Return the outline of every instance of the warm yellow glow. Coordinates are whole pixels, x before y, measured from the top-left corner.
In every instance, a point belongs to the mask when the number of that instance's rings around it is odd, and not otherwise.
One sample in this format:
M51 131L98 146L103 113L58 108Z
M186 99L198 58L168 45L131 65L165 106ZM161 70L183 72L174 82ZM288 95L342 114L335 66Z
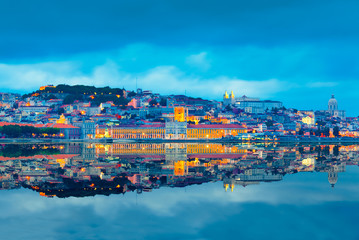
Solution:
M186 120L186 109L183 107L175 107L174 112L174 120L180 122L185 122Z
M314 118L313 118L309 116L302 118L302 122L309 125L313 125L314 123Z
M302 160L302 165L309 166L314 165L315 164L315 160L312 158L307 158Z
M61 168L63 168L65 166L67 161L65 160L67 159L57 159L56 162L59 163Z
M174 172L175 176L184 176L187 172L187 166L186 161L178 161L174 163Z
M62 113L60 117L57 121L56 119L56 123L60 124L64 124L67 123L67 122L65 117Z

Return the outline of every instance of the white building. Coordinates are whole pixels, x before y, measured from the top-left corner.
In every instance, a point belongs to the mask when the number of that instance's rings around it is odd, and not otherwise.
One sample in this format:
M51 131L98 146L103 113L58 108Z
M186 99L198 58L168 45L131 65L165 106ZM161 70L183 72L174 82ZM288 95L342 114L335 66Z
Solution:
M346 117L346 112L343 110L338 110L338 103L333 94L331 98L328 102L328 111L332 117L337 117L343 119Z
M187 122L168 121L165 126L165 139L186 139L187 137Z
M236 99L235 106L239 108L244 110L245 112L258 114L259 113L263 113L267 110L271 110L276 108L278 109L283 107L283 106L282 102L278 101L265 100L261 100L258 98L250 98L245 95L241 97Z

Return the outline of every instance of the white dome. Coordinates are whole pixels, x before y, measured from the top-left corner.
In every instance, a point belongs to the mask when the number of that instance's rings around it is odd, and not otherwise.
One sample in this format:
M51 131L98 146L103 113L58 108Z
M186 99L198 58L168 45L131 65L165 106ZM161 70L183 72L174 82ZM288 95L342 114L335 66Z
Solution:
M338 103L333 94L332 97L328 102L328 109L329 111L333 111L338 110Z
M335 187L333 186L337 183L338 179L338 173L334 171L329 171L328 174L328 180L332 187Z
M331 96L333 97L329 100L328 104L334 104L332 105L337 104L338 104L336 98L335 100L334 95Z

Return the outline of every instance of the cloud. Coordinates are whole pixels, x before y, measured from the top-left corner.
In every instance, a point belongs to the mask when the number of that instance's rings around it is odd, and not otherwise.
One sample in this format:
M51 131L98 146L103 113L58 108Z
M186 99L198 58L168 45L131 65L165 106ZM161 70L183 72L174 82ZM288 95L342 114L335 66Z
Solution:
M210 69L211 65L208 59L207 58L207 54L206 52L202 52L198 54L190 55L190 56L186 58L186 62L189 66L197 68L203 71L206 71Z
M204 78L200 76L192 75L188 75L175 66L158 66L139 73L132 73L124 71L117 64L112 61L107 61L105 64L93 67L93 69L86 74L82 72L79 64L70 62L53 62L34 64L11 65L3 64L0 65L0 88L11 88L15 90L30 91L38 89L40 86L48 84L79 84L99 86L124 87L130 90L135 88L135 79L138 78L138 86L144 89L149 89L162 94L183 94L186 90L189 96L219 99L221 98L225 90L232 90L236 93L254 96L268 97L285 90L288 90L288 83L275 79L271 79L259 81L246 80L224 76L219 76L212 78Z
M310 88L317 88L330 87L334 87L339 85L339 83L337 82L311 82L306 85L306 86Z
M236 186L233 192L224 192L223 182L201 184L189 186L185 188L173 188L165 187L138 195L134 192L130 192L123 195L116 195L79 198L70 197L65 199L40 197L37 192L27 189L0 191L0 230L7 239L111 239L115 236L126 239L214 239L227 238L236 234L246 239L251 237L256 239L272 236L281 239L288 238L288 234L283 234L283 229L299 232L298 239L301 239L311 233L314 239L322 239L325 232L329 237L340 236L350 239L357 234L355 226L358 215L359 192L357 187L358 177L358 168L350 165L345 173L341 173L336 187L332 189L327 181L327 173L301 173L290 175L286 175L283 181L248 186L245 188ZM263 223L260 228L264 231L258 231L258 222ZM38 226L42 226L41 232Z
M222 1L206 1L206 5L192 1L174 0L170 2L163 0L156 0L150 3L144 0L132 1L124 1L106 0L101 2L90 0L79 0L70 4L66 1L54 2L39 0L35 3L22 0L16 2L10 1L3 2L0 9L0 21L8 24L0 24L0 31L2 35L0 39L0 58L7 59L16 59L25 57L58 55L118 48L136 42L145 42L158 45L175 46L187 46L192 44L212 46L231 46L242 45L275 46L296 43L308 42L316 44L331 41L337 47L343 46L345 42L356 44L359 32L355 30L359 23L356 16L358 8L358 1L354 0L341 1L337 0L329 1L319 0L314 2L294 0L289 2L280 0L267 1L263 0L247 1L226 0Z
M0 64L0 91L11 91L15 90L24 93L32 91L45 84L83 84L100 86L123 87L129 90L136 89L136 78L139 87L163 94L182 94L186 92L188 96L220 100L225 90L233 90L236 96L245 95L282 101L286 107L292 107L300 109L325 109L327 101L331 94L335 94L340 104L340 108L348 111L348 116L354 116L358 114L353 103L359 99L355 90L359 83L355 77L359 72L359 59L351 45L344 45L339 48L331 47L331 44L324 44L318 47L310 44L290 45L272 47L250 46L232 46L212 47L195 45L185 47L161 46L145 43L133 43L115 50L86 52L86 53L70 55L66 57L32 60L26 60ZM304 99L297 96L309 96ZM354 86L348 89L347 85Z

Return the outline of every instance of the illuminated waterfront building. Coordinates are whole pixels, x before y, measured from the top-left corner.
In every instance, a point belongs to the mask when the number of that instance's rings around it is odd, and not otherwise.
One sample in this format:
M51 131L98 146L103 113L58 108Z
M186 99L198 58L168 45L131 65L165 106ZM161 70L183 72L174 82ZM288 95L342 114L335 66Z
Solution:
M188 124L185 122L170 122L165 124L157 123L159 124L141 125L120 125L114 126L98 125L96 129L96 138L130 139L216 139L228 136L235 136L247 132L246 128L238 124L208 124L210 125L202 124L196 125Z
M181 143L120 143L116 144L96 144L92 146L95 150L97 157L113 156L134 155L142 155L156 157L159 159L173 160L174 161L182 160L188 157L193 158L202 157L211 155L215 154L218 158L239 158L246 154L248 150L232 146L227 146L220 144L189 143L185 144Z
M126 139L144 139L148 138L153 139L165 139L165 124L158 123L160 124L142 125L118 125L113 126L101 125L97 126L96 131L96 138L103 138Z
M187 123L188 110L184 107L174 107L174 114L173 118L168 120L165 124L161 123L157 123L137 125L134 124L130 125L98 125L96 131L96 138L130 139L216 139L223 138L227 136L236 136L243 133L247 133L247 130L242 125L236 124L200 124L196 125Z
M195 125L189 124L187 127L187 138L190 139L215 139L222 138L228 136L236 136L243 133L246 133L247 131L242 125L236 124L211 124L207 125L203 124L199 125Z

